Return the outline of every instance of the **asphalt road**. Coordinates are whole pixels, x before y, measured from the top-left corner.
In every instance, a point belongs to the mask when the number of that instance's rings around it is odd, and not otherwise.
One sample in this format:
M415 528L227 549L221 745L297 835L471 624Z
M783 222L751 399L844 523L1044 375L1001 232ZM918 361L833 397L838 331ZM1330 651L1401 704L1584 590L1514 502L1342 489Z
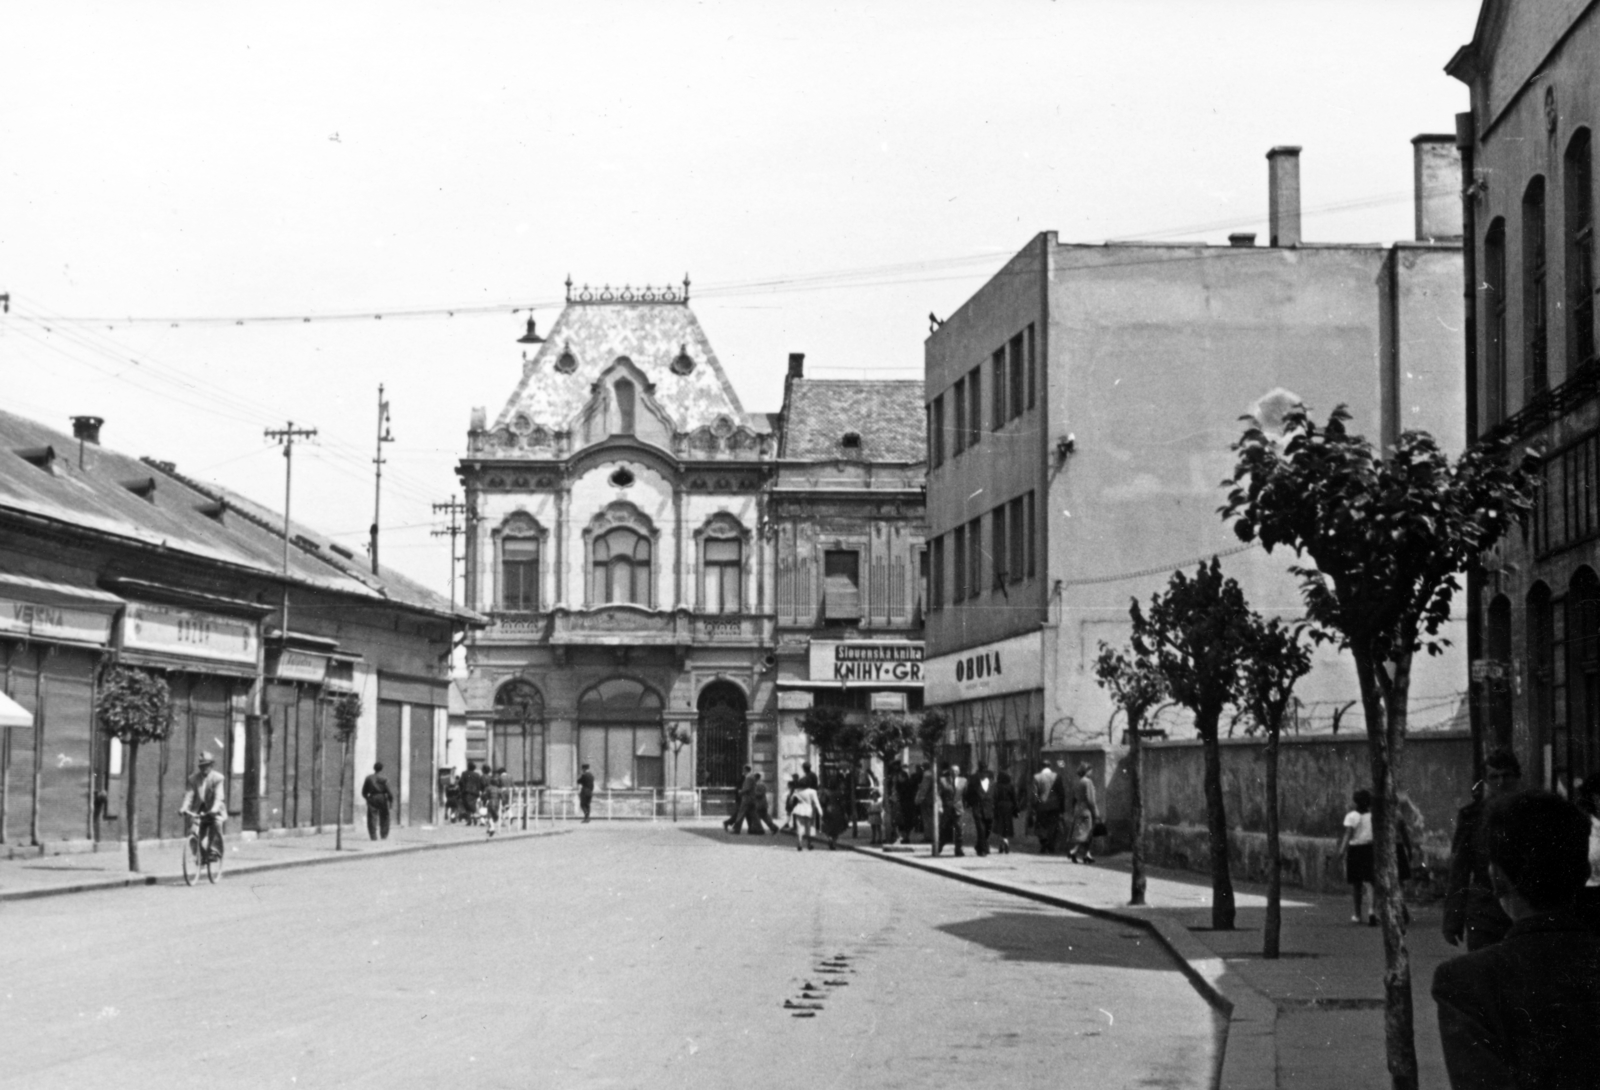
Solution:
M1214 1063L1217 1018L1149 937L1131 928L1053 910L848 852L796 853L790 840L727 838L713 828L595 824L558 836L228 878L216 887L165 886L10 903L0 908L0 1085L26 1087L647 1087L746 1088L1205 1087Z

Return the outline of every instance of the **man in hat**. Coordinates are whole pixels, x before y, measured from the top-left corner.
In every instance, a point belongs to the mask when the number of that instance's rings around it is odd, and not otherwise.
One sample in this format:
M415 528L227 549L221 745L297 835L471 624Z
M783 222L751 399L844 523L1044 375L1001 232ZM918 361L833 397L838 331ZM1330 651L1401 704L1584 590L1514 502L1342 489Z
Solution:
M367 807L367 826L371 840L386 839L389 833L392 794L386 779L382 774L384 766L381 761L374 764L372 773L364 779L361 791Z
M583 817L581 822L589 823L591 816L592 797L595 789L595 778L588 763L584 763L582 767L581 774L578 779L579 797L579 802Z
M199 821L207 844L207 851L220 853L222 828L226 820L225 777L214 769L214 760L210 752L201 752L197 762L197 771L189 777L181 811L188 819Z

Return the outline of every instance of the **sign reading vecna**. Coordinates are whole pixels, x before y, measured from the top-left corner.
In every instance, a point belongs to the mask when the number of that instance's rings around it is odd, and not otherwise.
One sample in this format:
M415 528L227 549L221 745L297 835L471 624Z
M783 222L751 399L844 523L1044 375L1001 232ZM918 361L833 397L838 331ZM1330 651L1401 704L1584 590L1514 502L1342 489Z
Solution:
M979 697L1026 691L1041 687L1041 633L1034 632L930 659L927 665L926 700L931 705L954 703Z
M883 685L918 686L923 684L924 644L920 641L814 641L810 643L809 675L811 681L832 681L848 687L870 687Z

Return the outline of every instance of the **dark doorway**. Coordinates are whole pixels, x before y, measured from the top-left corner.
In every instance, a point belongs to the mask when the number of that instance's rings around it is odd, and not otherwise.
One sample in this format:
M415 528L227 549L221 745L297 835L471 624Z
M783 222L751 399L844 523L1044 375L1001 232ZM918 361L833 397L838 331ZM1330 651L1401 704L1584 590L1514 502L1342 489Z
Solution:
M741 783L743 767L748 758L747 702L742 691L732 683L718 682L706 687L699 698L699 724L696 750L697 756L697 785L704 787L737 787Z

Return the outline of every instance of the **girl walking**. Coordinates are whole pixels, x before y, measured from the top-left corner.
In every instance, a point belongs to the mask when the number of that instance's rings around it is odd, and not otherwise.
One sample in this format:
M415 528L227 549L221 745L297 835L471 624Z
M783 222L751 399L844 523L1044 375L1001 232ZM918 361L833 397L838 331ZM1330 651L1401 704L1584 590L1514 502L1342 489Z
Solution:
M1370 812L1372 799L1371 793L1365 788L1354 791L1352 798L1354 809L1346 814L1338 851L1345 856L1346 877L1352 888L1353 900L1352 923L1361 924L1364 889L1374 883L1374 857L1372 817ZM1371 909L1365 919L1369 925L1376 926L1378 922L1375 910L1375 890Z
M797 830L797 851L813 849L812 837L822 813L822 803L815 788L801 785L797 776L790 782L790 798L794 801L790 813Z

